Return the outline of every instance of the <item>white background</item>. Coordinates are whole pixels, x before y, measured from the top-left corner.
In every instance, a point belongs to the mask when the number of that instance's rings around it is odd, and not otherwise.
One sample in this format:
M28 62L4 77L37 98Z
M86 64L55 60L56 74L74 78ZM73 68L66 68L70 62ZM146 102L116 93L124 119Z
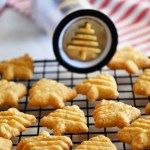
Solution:
M40 31L36 25L25 18L24 18L17 13L11 10L6 10L0 17L0 60L2 60L14 57L19 56L25 53L29 53L34 59L54 59L54 57L51 44L51 37Z

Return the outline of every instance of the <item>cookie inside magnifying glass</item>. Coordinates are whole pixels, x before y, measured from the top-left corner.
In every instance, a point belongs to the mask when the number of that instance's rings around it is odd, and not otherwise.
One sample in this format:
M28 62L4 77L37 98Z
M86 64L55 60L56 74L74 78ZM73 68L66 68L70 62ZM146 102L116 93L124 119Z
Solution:
M98 23L94 21L90 20L85 20L84 22L80 20L79 21L72 24L71 29L69 29L67 30L64 38L66 41L64 47L65 51L69 58L80 61L89 61L95 59L102 53L105 48L107 40L107 35L104 27Z

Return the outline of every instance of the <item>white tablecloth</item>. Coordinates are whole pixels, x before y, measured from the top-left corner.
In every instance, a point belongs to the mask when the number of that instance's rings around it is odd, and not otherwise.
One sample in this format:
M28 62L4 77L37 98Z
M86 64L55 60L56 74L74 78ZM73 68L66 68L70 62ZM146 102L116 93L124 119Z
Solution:
M0 60L2 60L14 57L19 56L25 53L29 53L34 59L54 59L54 57L51 44L51 40L50 36L47 35L39 30L33 23L26 19L21 16L15 12L11 10L8 10L4 12L2 16L0 16Z

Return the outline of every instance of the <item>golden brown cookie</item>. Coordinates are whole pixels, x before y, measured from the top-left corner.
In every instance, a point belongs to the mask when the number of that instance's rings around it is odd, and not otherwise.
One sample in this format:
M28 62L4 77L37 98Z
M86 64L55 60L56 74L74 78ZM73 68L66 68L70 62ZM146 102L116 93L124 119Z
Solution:
M66 136L57 136L51 135L46 131L41 132L38 136L34 137L26 138L20 141L20 142L17 146L16 150L70 150L70 147L74 145L73 144L71 140Z
M101 102L97 104L94 111L93 112L93 117L95 122L95 126L98 128L109 127L113 127L118 126L116 127L122 128L129 125L130 123L131 122L139 117L141 114L140 110L130 105L125 104L121 102L110 101L106 100L102 100Z
M25 95L26 95L27 90L25 86L26 85L20 84L22 83L17 83L5 80L0 80L0 105L6 105L13 106L17 106L18 104L19 99L23 97Z
M9 80L18 79L27 80L32 78L33 72L33 62L32 58L28 55L26 53L26 55L16 58L6 61L4 61L0 62L0 74L2 74L2 78L5 79Z
M101 48L100 50L98 39L97 41L97 36L95 34L95 30L93 29L91 24L87 22L88 23L85 23L84 27L80 27L77 32L74 36L70 42L67 46L67 48L66 52L70 58L77 60L84 61L95 59L101 52Z
M12 146L12 141L7 139L5 139L1 137L0 138L0 150L11 150Z
M76 91L67 87L61 83L56 82L56 81L43 78L44 79L41 79L33 85L29 92L29 106L41 107L45 107L50 105L54 107L55 108L60 108L64 107L65 104L63 103L65 102L73 100L77 95Z
M86 124L86 119L84 113L77 105L72 105L74 106L66 106L61 109L58 109L53 112L52 112L47 116L42 118L40 122L41 125L48 128L53 129L54 134L57 135L61 135L65 133L75 133L75 134L79 133L83 133L88 132L88 128Z
M116 146L112 143L110 139L102 135L98 135L100 136L93 137L88 140L89 141L84 141L78 146L77 147L75 150L117 150Z
M8 139L12 138L13 137L17 136L22 132L26 130L26 127L28 127L32 125L34 122L35 124L36 118L32 115L26 114L19 111L15 108L11 108L6 111L1 111L0 114L0 137L2 137Z
M150 96L150 69L145 69L143 73L138 77L133 86L133 90L135 94L139 95Z
M135 47L130 46L127 46L123 48L119 50L118 50L114 56L108 64L108 67L112 69L123 69L130 73L136 73L140 70L138 69L145 68L149 68L150 66L150 60L147 56L146 57L142 51L139 51L134 48Z
M85 80L81 83L77 85L76 84L76 89L77 93L81 94L86 95L88 100L91 101L99 100L104 99L116 99L119 95L118 91L117 90L117 85L115 79L110 75L106 73L101 73L103 74L99 74L93 77L91 77Z
M150 101L145 107L145 112L146 114L150 114Z
M133 150L141 150L150 149L150 143L149 145L150 141L150 116L146 116L142 117L138 119L132 123L127 127L125 127L118 132L117 136L119 140L129 144L132 144Z

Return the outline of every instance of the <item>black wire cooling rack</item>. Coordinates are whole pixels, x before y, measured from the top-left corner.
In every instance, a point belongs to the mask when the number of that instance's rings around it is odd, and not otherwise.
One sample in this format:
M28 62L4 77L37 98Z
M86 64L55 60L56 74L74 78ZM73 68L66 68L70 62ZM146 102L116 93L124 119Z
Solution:
M33 79L26 81L17 80L16 82L21 82L25 84L29 90L33 83L37 81L41 78L47 78L55 80L65 84L67 86L72 88L78 83L79 83L86 78L95 74L102 72L106 72L112 75L113 75L116 80L118 86L118 90L120 94L119 98L117 100L136 107L140 109L142 113L142 115L146 115L144 113L144 106L150 101L149 97L138 96L133 94L132 86L134 82L138 75L129 75L127 72L119 70L111 70L107 68L106 67L93 73L87 74L80 74L68 72L67 70L60 65L58 63L56 60L43 60L41 61L35 61L34 64L35 69L34 70L34 74ZM89 132L88 133L78 134L77 135L73 134L67 134L71 139L75 146L71 149L73 149L84 140L87 140L92 137L97 135L102 134L110 138L115 145L117 146L118 150L129 150L131 149L130 145L124 143L119 141L116 137L116 134L119 129L117 127L113 128L105 128L99 129L95 128L94 123L94 121L92 117L92 112L97 102L87 102L85 96L83 96L79 95L76 99L70 102L66 102L66 105L78 105L84 112L87 119L87 124L89 128ZM52 131L40 126L39 123L40 119L45 115L46 115L55 109L51 108L53 107L43 108L32 108L28 107L27 102L28 104L28 93L27 96L22 99L19 103L19 107L18 109L23 112L35 115L37 119L37 122L26 130L26 131L21 133L18 137L13 138L13 149L15 150L16 148L17 143L22 139L27 137L34 136L38 135L42 130L48 130L52 135Z

